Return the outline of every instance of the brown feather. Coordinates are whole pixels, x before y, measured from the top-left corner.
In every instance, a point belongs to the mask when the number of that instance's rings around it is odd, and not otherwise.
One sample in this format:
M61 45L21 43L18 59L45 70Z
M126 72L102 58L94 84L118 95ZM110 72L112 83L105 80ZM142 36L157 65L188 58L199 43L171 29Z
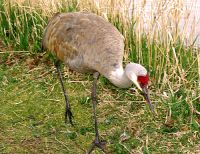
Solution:
M103 18L92 13L78 12L73 13L58 13L50 20L46 29L43 37L42 46L53 53L61 60L73 70L80 72L92 72L97 71L105 76L109 76L110 72L120 67L122 67L122 63L124 51L124 39L117 29Z

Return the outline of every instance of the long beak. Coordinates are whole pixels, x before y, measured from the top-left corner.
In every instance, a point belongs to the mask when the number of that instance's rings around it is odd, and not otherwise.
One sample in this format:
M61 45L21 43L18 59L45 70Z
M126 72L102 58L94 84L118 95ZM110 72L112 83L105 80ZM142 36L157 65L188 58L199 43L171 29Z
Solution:
M153 115L155 115L155 113L153 105L151 102L148 89L147 86L145 86L142 88L143 94L143 95L148 104Z

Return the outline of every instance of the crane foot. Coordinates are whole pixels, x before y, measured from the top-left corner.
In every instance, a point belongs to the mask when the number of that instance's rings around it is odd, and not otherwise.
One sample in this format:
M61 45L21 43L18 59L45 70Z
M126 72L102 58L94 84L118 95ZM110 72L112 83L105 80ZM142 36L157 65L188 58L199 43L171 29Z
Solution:
M89 150L88 149L88 154L92 154L91 153L95 148L96 147L100 149L106 154L108 154L106 147L106 142L104 141L102 141L97 138L92 142L92 144Z
M66 108L65 115L65 123L67 123L69 119L70 124L73 126L74 126L72 119L73 119L73 115L70 108Z

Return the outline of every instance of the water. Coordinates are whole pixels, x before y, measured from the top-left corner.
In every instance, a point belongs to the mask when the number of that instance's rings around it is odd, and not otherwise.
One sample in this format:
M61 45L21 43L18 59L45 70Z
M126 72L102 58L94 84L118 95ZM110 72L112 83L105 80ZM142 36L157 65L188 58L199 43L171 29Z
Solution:
M200 46L200 0L177 0L176 2L171 0L165 0L167 1L163 1L162 11L160 12L161 14L161 16L166 17L165 14L169 9L175 9L177 8L173 8L173 4L179 2L180 6L179 11L180 9L181 14L180 21L178 25L180 33L184 35L184 41L186 45L191 45L194 40L196 39L195 46L199 48ZM130 10L132 10L132 9L139 14L141 13L144 19L146 30L147 32L148 30L148 25L150 22L148 21L152 20L152 12L158 8L158 6L156 4L156 0L144 0L140 1L136 0L127 0L127 4L129 1L131 4L134 3L134 6L130 5L131 6ZM182 5L180 4L181 2L182 4ZM186 16L189 15L188 17Z

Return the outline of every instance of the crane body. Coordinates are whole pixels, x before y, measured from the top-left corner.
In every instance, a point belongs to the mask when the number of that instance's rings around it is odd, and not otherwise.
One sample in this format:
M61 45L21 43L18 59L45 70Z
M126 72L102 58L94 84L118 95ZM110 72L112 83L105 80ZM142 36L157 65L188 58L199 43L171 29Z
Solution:
M95 15L91 13L81 13L77 12L75 13L67 13L57 14L50 20L45 32L43 40L43 47L48 48L49 51L53 52L61 60L71 69L81 73L92 72L90 73L97 71L104 76L109 77L110 71L122 67L122 63L124 51L124 40L123 36L119 33L117 29L107 22L102 17Z

